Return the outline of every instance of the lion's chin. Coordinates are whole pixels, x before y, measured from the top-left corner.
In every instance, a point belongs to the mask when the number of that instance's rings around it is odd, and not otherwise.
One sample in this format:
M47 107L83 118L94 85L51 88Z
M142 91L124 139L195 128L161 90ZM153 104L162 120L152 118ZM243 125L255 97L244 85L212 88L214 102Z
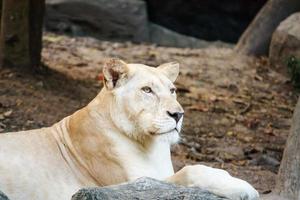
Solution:
M170 131L166 132L156 133L150 132L150 136L151 135L158 138L159 140L167 142L171 144L177 143L179 140L180 139L179 132L177 129L173 129Z

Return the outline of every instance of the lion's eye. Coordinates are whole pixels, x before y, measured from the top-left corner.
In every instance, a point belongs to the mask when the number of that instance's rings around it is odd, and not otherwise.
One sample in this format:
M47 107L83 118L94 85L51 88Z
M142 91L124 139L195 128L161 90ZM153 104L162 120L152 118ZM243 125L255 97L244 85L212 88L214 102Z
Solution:
M170 90L171 94L174 94L176 92L176 88L171 88Z
M146 86L142 88L142 92L143 91L146 93L152 93L152 89L150 87Z

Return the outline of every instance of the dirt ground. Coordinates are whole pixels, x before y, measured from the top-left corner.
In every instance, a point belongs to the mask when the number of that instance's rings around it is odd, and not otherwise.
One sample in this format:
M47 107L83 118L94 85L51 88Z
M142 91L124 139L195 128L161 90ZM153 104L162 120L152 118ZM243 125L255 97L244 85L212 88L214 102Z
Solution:
M177 82L179 100L184 107L186 112L181 142L173 147L173 159L176 170L187 164L202 163L227 170L232 174L248 181L252 184L262 193L270 192L274 184L290 125L290 121L297 96L291 85L287 76L270 66L265 58L258 59L234 56L231 49L210 48L206 49L183 49L158 47L154 45L110 42L100 41L90 38L74 38L46 33L44 38L43 63L51 69L48 73L31 75L23 73L10 69L0 69L0 132L16 131L49 126L87 104L99 91L102 85L98 78L105 59L111 57L118 57L128 62L142 63L153 66L166 62L177 61L181 64L181 72Z

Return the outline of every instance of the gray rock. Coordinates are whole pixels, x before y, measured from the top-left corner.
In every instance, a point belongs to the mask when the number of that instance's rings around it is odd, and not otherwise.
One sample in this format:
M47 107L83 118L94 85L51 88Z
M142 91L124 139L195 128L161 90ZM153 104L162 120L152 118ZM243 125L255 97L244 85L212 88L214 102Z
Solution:
M87 188L79 190L76 194L73 195L72 200L128 200L132 199L139 200L166 200L168 199L179 200L183 199L188 200L220 200L224 199L208 192L200 189L196 187L185 187L167 183L149 178L141 178L131 183L105 187L91 188Z
M250 161L250 163L254 165L258 165L265 169L269 170L276 174L277 174L279 166L280 166L280 161L279 161L275 158L269 155L263 154L261 154L257 156L257 157Z
M162 46L166 46L190 48L205 48L210 46L225 47L231 47L232 45L217 41L215 42L209 42L192 37L186 36L173 31L159 25L148 22L146 2L141 0L46 0L46 5L45 26L47 30L71 35L72 36L90 36L98 39L117 40L127 40L135 42L151 42Z
M136 42L147 41L149 37L148 24L146 5L144 1L136 0L60 0L46 0L46 10L45 23L46 29L53 31L71 34L71 35L76 36L88 35L100 39L110 39L131 40Z
M149 14L149 18L152 22L163 26L176 32L180 32L182 34L191 36L209 41L220 40L232 43L236 43L240 36L255 16L259 10L265 3L268 0L228 0L224 1L216 0L188 0L190 1L182 0L143 0L146 1Z
M9 199L5 194L0 191L0 200L9 200Z
M166 28L153 23L149 23L150 37L150 42L155 43L162 46L183 47L184 48L204 48L212 46L223 47L231 47L232 45L218 41L214 42L210 42L192 37L183 35L173 31Z
M281 65L285 63L286 63L289 57L294 56L300 58L300 12L299 12L292 15L279 24L276 30L273 34L270 46L269 58L272 65L277 64Z

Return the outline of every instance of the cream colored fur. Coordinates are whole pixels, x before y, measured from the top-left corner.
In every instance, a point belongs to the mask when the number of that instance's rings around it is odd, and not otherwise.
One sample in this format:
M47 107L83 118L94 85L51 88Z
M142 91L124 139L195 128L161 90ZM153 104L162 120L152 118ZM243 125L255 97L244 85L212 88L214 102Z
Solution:
M68 200L77 191L81 188L89 186L100 186L116 184L134 180L139 177L146 176L188 186L198 186L217 194L234 200L243 199L253 200L258 199L258 192L246 182L230 176L226 171L215 169L201 165L187 166L175 174L172 166L170 154L170 145L178 140L183 118L182 116L178 122L169 114L178 113L183 113L183 109L177 101L173 83L176 79L179 71L179 65L175 63L168 63L155 68L140 64L129 64L113 58L105 65L103 70L105 86L94 100L85 107L48 128L5 134L0 134L0 189L13 200Z

